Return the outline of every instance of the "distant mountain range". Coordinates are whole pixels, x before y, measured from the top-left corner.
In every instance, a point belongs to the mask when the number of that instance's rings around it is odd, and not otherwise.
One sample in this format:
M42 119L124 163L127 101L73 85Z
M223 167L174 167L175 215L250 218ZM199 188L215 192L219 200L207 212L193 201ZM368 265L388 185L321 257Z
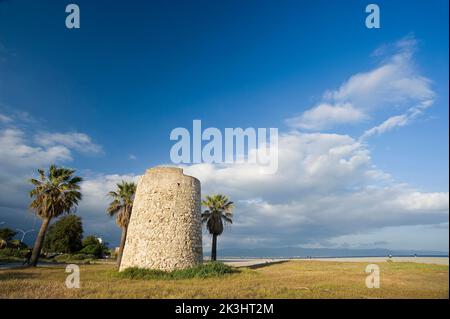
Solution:
M367 249L356 249L334 248L310 248L288 247L279 247L277 248L232 248L218 249L219 256L224 257L257 257L259 258L268 257L289 258L296 257L376 257L389 256L387 255L398 256L410 256L415 254L419 256L448 256L448 252L421 250L393 250L381 248ZM205 256L209 253L205 251Z

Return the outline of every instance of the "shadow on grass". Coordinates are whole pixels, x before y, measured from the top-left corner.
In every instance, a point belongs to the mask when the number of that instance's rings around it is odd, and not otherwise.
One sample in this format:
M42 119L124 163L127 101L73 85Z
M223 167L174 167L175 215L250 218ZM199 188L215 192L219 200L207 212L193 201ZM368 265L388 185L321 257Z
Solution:
M267 262L250 266L247 266L247 268L254 269L262 268L264 267L271 266L276 264L280 264L285 263L290 261L288 260L279 260L281 261L277 261Z

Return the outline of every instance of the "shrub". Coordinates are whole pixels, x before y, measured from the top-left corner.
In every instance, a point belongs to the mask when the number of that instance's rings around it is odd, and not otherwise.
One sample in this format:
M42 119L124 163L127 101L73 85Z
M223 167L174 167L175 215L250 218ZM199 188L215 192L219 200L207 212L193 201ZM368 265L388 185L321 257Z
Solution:
M16 248L6 248L1 250L0 251L0 258L16 257L17 258L24 258L26 253L27 253L27 250L20 250Z
M62 255L55 256L54 259L55 261L60 262L64 262L70 259L71 255L69 254L60 254Z
M18 239L13 239L15 240L12 240L6 245L12 248L21 249L26 249L27 247L27 245L22 242Z
M80 254L75 254L71 256L72 257L68 259L76 260L80 260L93 259L97 258L93 255L91 254L78 253Z
M134 267L130 268L126 268L123 272L119 272L119 277L134 279L170 279L170 273L165 271L150 269L145 269Z
M11 248L20 249L24 249L28 247L18 239L13 239L13 238L17 233L17 232L11 229L7 228L0 228L0 249Z
M60 253L74 253L82 248L82 238L83 230L81 217L74 215L70 215L62 217L49 227L48 232L46 235L43 247L45 251Z
M80 254L87 254L95 256L99 258L102 257L103 253L103 250L101 246L97 245L88 245L79 251Z
M79 254L62 254L55 257L54 256L55 261L63 263L69 263L75 261L90 261L97 258L94 255L78 253Z
M93 255L97 258L101 258L105 256L105 255L109 255L109 250L106 243L102 243L97 237L93 236L88 236L83 240L82 244L83 248L78 253Z
M135 267L131 268L128 268L123 271L118 273L118 276L122 278L137 279L178 279L201 278L205 278L218 277L237 272L237 270L231 267L220 262L210 262L190 268L170 271L170 272L160 270L148 269L144 269Z
M17 233L17 232L9 228L0 228L0 239L1 239L7 242L11 240Z

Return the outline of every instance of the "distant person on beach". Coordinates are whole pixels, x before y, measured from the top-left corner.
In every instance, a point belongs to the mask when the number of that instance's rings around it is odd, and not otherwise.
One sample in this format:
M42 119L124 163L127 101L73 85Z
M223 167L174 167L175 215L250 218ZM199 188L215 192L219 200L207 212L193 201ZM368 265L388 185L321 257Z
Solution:
M24 260L23 265L27 265L31 262L30 261L32 254L32 250L30 249L29 248L25 256L25 262Z

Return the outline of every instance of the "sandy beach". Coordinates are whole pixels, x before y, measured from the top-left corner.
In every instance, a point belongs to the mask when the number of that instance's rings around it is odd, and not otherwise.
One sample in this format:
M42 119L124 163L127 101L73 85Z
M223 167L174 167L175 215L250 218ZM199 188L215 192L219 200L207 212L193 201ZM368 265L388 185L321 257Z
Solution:
M341 258L318 258L306 259L299 258L293 260L312 261L344 262L351 262L374 263L385 262L389 260L396 262L409 262L430 264L445 265L449 265L449 257L390 257L392 258L384 257L343 257ZM265 258L252 258L246 259L232 258L226 259L227 258L219 260L229 265L236 267L253 267L265 264L281 262L286 261L291 259Z

